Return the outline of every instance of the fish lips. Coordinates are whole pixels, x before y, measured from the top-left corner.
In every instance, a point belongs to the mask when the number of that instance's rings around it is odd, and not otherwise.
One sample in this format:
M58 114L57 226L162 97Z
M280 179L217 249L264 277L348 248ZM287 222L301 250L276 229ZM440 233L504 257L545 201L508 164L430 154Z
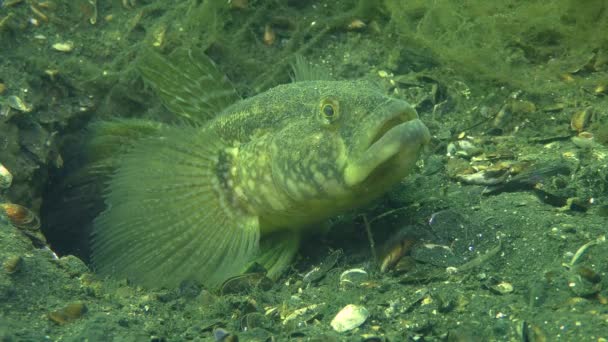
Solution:
M401 168L407 167L414 163L421 148L429 142L431 137L428 129L418 117L415 110L408 104L402 101L396 101L389 105L384 117L368 137L367 148L354 160L348 163L344 171L344 180L347 185L352 187L362 183L377 170L390 161L395 161L390 167ZM404 176L409 170L386 170L390 172L401 172Z

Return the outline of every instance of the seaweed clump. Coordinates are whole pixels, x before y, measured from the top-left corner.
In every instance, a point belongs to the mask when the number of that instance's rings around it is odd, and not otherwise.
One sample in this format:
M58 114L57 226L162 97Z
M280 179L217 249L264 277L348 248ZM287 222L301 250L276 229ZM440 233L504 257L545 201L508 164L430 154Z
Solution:
M587 1L584 5L574 0L540 1L512 1L491 2L480 0L457 2L447 0L429 1L419 0L409 1L385 0L384 4L391 18L389 27L398 43L392 45L396 51L392 53L396 70L402 65L418 65L423 69L438 63L480 85L491 83L510 86L534 93L544 93L548 90L556 90L566 85L556 81L561 73L578 71L580 65L584 63L594 51L607 51L608 46L606 37L595 33L604 31L608 26L608 19L605 2L599 0ZM418 53L403 55L409 51L418 51ZM418 56L417 64L410 62ZM420 50L425 52L420 58ZM595 67L605 67L604 63ZM400 63L405 60L410 63Z

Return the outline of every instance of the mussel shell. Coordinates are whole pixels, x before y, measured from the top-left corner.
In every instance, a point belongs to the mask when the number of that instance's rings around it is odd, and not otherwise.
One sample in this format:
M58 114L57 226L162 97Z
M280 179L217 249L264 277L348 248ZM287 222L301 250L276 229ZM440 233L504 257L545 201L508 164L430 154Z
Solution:
M273 281L267 277L265 272L254 272L235 276L228 279L222 284L220 288L220 292L222 295L233 294L241 294L250 292L256 288L266 291L270 289L273 285Z
M23 206L17 204L11 203L1 203L0 208L6 216L11 224L16 227L22 229L32 230L36 230L40 228L40 219L34 212L27 208Z

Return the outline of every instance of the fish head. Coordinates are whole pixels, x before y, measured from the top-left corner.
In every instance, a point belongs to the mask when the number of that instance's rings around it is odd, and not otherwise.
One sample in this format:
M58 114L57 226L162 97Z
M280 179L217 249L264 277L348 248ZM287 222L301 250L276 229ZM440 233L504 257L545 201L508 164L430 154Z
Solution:
M406 101L387 96L373 84L361 81L312 81L293 83L290 92L293 96L285 96L283 104L289 113L280 129L274 134L271 155L273 179L276 187L282 189L296 204L322 207L329 206L328 213L337 207L349 208L377 197L405 176L413 167L423 146L430 141L429 129L418 119L417 111Z

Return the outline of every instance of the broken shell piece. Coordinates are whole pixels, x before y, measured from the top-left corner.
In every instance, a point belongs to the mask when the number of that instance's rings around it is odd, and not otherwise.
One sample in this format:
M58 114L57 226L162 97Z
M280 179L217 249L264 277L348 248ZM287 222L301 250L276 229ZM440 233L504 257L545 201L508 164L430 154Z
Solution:
M322 262L322 263L315 267L304 275L303 279L302 279L305 284L313 283L321 279L335 266L337 262L343 254L341 250L335 250L328 255Z
M356 286L368 280L369 276L367 272L360 268L353 268L355 269L350 269L343 272L340 276L340 286L344 287L347 286Z
M68 304L64 307L58 310L50 312L47 317L56 324L63 325L79 318L87 312L87 308L85 304L79 301Z
M605 95L608 90L608 88L606 84L600 84L595 87L593 91L595 95Z
M222 284L220 288L220 292L222 295L231 294L237 294L250 292L254 289L259 289L263 291L269 290L272 286L273 282L267 277L265 272L251 272L231 277Z
M167 27L165 25L161 25L157 27L156 27L153 32L153 40L152 44L153 46L158 48L163 46L165 42L166 34Z
M13 176L12 175L6 167L0 163L0 189L4 189L9 188L12 183Z
M73 50L74 46L73 42L69 41L65 41L67 42L61 42L53 44L52 47L54 50L62 52L70 52Z
M3 262L3 267L7 274L12 274L18 271L21 267L23 263L23 259L21 256L13 255L9 257Z
M536 105L533 102L524 100L518 100L510 103L512 112L515 114L530 114L536 111L537 109Z
M507 179L509 175L508 170L505 169L491 170L488 169L469 174L457 174L454 178L462 182L467 184L478 185L483 185L487 186L492 185L496 185L502 183Z
M494 293L503 295L511 293L515 290L512 284L507 282L501 282L499 283L491 286L490 289Z
M266 25L265 25L263 37L263 41L265 45L269 46L273 45L276 39L276 35L274 31L270 25L268 24Z
M17 96L13 95L12 95L7 98L7 100L8 106L19 111L24 112L31 112L33 108L29 105L25 103L22 99Z
M357 328L365 322L369 315L368 310L364 307L352 304L349 304L342 309L334 318L330 323L333 329L338 332L342 333Z
M580 132L577 136L571 138L571 140L576 146L580 148L587 149L594 147L596 144L593 134L589 132L583 131L584 132Z
M410 252L416 240L411 238L407 238L401 240L390 248L386 254L382 259L380 267L380 272L384 273L394 268L394 267L405 254Z
M568 106L564 103L552 103L554 104L550 104L541 108L542 111L549 112L556 112L561 111L567 107Z
M354 19L348 24L347 28L350 30L356 30L364 28L366 25L366 23L359 19Z
M248 8L248 0L231 0L230 2L229 0L230 7L233 9L237 9L244 10Z
M594 115L592 107L587 107L584 109L576 112L572 115L571 122L571 128L576 131L580 132L584 131L592 119Z
M37 215L33 212L27 208L17 204L11 203L1 203L0 208L4 213L8 219L11 224L16 227L22 229L33 230L37 230L40 226L40 221Z
M366 26L367 26L363 20L359 19L354 19L354 20L350 22L346 28L347 28L350 30L358 30L363 28Z
M449 143L447 147L447 156L452 157L456 156L465 158L469 158L481 154L483 151L483 149L478 147L468 140L464 139L465 140L459 140L455 142Z
M283 325L287 325L291 323L303 322L307 322L311 320L318 315L321 308L325 306L325 303L321 303L319 304L314 304L295 310L285 317L282 322Z

